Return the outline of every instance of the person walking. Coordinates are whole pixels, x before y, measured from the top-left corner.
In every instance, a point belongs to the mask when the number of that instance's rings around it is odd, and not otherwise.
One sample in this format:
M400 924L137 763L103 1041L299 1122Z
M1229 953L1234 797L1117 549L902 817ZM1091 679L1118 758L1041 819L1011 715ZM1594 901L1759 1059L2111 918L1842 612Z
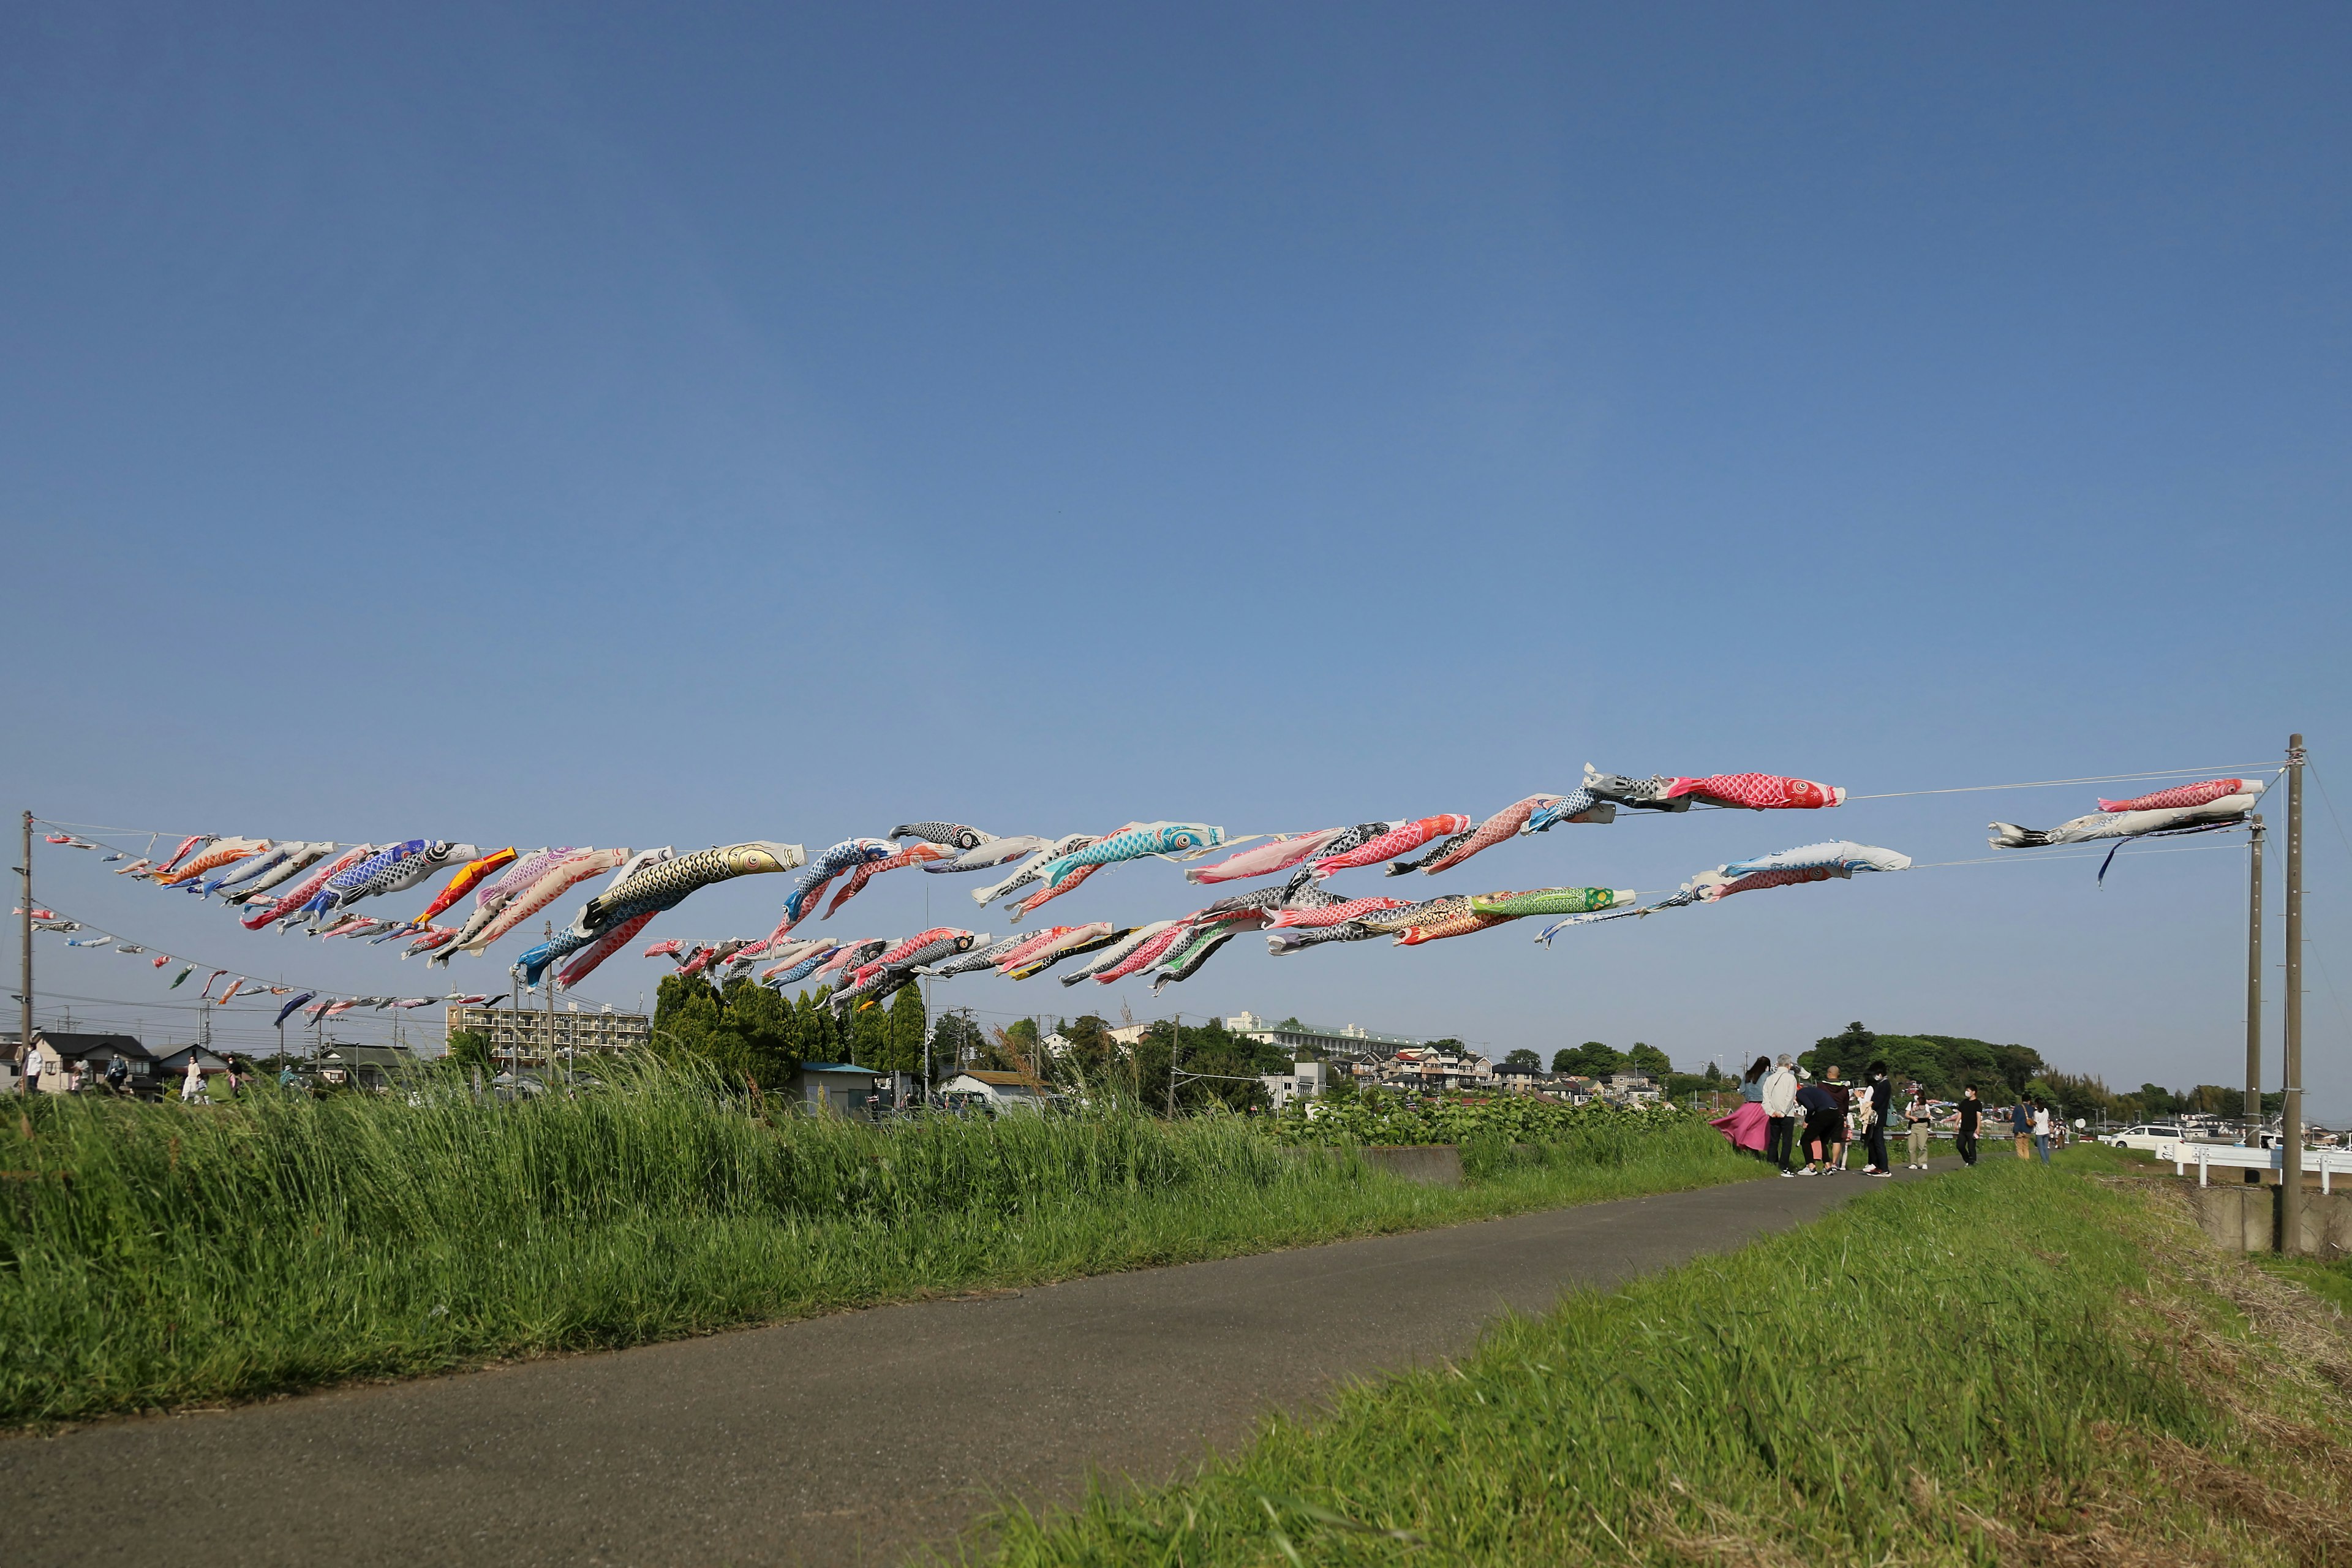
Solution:
M1769 1122L1762 1105L1764 1084L1771 1067L1769 1057L1759 1056L1740 1080L1741 1104L1728 1115L1713 1120L1710 1124L1727 1137L1738 1149L1762 1156L1767 1149Z
M104 1081L109 1092L119 1097L125 1093L129 1072L127 1059L118 1054L110 1058L104 1071Z
M1822 1084L1808 1082L1797 1090L1796 1102L1803 1119L1801 1146L1806 1166L1799 1174L1809 1175L1828 1174L1830 1152L1835 1145L1843 1113L1835 1096Z
M1768 1119L1767 1158L1778 1164L1781 1177L1793 1178L1793 1147L1796 1121L1798 1080L1792 1068L1791 1058L1784 1052L1765 1079L1761 1104Z
M205 1094L205 1084L200 1058L192 1056L180 1091L183 1103L192 1105L197 1103Z
M1892 1172L1886 1140L1888 1121L1893 1110L1894 1088L1884 1060L1870 1064L1867 1094L1870 1119L1865 1139L1866 1159L1865 1175L1891 1178Z
M2026 1097L2021 1096L2011 1109L2011 1120L2016 1156L2021 1161L2031 1159L2030 1140L2032 1124L2031 1103Z
M1836 1101L1838 1110L1827 1166L1827 1173L1840 1173L1844 1168L1849 1143L1853 1104L1853 1088L1841 1079L1841 1068L1833 1064L1826 1068L1822 1087Z
M1965 1086L1958 1109L1955 1140L1956 1149L1966 1168L1973 1168L1978 1162L1978 1130L1982 1108L1979 1102L1976 1086L1971 1083Z
M23 1092L29 1094L40 1092L41 1087L40 1081L44 1065L43 1058L38 1049L35 1047L27 1051L24 1059L20 1085Z
M2032 1139L2041 1163L2046 1165L2050 1163L2050 1149L2053 1128L2051 1109L2046 1105L2036 1102L2034 1107L2032 1124Z
M1908 1135L1908 1163L1906 1168L1922 1170L1927 1169L1927 1159L1932 1126L1932 1111L1924 1090L1918 1084L1913 1083L1905 1109Z

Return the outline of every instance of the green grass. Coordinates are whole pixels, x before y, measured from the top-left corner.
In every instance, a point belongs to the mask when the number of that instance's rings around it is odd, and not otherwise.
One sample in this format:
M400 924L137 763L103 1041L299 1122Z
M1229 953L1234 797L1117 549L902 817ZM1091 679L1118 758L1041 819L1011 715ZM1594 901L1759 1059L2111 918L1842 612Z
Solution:
M2342 1447L2352 1361L2332 1311L2201 1246L2191 1226L2143 1190L2011 1160L1872 1193L1813 1226L1612 1291L1575 1295L1545 1318L1506 1320L1465 1360L1345 1392L1322 1417L1271 1419L1249 1446L1176 1486L1137 1492L1103 1485L1069 1512L1007 1511L987 1527L990 1560L1014 1565L1680 1563L1882 1564L2344 1562L2352 1546Z
M1626 1138L1600 1126L1532 1152L1484 1145L1466 1152L1474 1181L1458 1191L1410 1186L1347 1161L1298 1155L1234 1117L1167 1123L1129 1115L932 1121L892 1130L790 1118L768 1126L695 1080L656 1070L601 1095L502 1108L445 1090L415 1107L395 1097L251 1098L230 1107L137 1106L87 1097L42 1099L0 1124L0 1421L25 1424L251 1397L351 1379L404 1376L531 1353L612 1347L888 1300L1180 1262L1748 1178L1763 1173L1704 1126L1676 1122Z

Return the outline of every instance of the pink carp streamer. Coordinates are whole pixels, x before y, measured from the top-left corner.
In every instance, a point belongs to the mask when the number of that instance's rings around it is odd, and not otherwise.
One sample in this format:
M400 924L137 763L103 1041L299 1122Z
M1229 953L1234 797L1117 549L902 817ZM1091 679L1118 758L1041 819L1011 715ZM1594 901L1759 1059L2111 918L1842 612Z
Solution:
M1044 904L1074 889L1101 868L1100 865L1090 864L1078 867L1066 873L1059 882L1034 894L1013 907L1011 923L1016 925Z
M1313 868L1318 880L1337 871L1379 864L1416 848L1433 839L1445 837L1468 830L1473 819L1459 814L1444 814L1401 823L1350 850L1316 861Z
M1758 810L1777 809L1817 809L1842 805L1847 795L1847 790L1788 776L1751 773L1672 778L1662 795L1665 800L1687 796L1725 805Z
M2099 810L2112 812L2166 809L2200 806L2233 795L2262 792L2262 781L2231 778L2206 781L2175 786L2127 800L2099 799Z
M1329 828L1277 839L1241 852L1212 866L1190 868L1182 873L1191 882L1204 884L1264 876L1287 869L1318 852L1347 830L1343 828Z
M1486 849L1516 836L1538 808L1558 804L1565 797L1556 795L1538 794L1520 800L1489 816L1483 823L1443 846L1434 857L1414 866L1391 865L1386 873L1394 877L1415 868L1432 876L1459 865Z
M241 923L247 931L257 931L275 920L296 913L337 873L361 862L375 851L373 845L359 845L347 850L341 855L320 863L310 874L299 880L291 891L273 901L263 903L241 917Z
M847 881L834 896L822 918L828 921L845 904L865 888L873 877L890 870L954 858L955 852L929 842L919 840L887 858L862 863L852 871Z
M502 907L488 927L460 945L462 951L478 954L532 915L538 913L578 884L618 867L630 858L633 852L625 847L584 850L556 865Z
M559 973L558 984L566 989L573 987L614 953L628 944L660 911L649 911L623 921L600 936L587 947L576 953Z
M1382 897L1370 897L1339 902L1320 908L1286 909L1275 911L1266 924L1273 929L1319 928L1347 923L1369 914L1408 908L1404 901Z

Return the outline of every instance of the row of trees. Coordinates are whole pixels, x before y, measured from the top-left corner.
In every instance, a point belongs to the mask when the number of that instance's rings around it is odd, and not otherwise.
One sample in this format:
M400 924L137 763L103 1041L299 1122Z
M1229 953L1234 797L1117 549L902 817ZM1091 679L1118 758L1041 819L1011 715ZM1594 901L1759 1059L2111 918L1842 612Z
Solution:
M1666 1052L1639 1041L1622 1052L1600 1041L1587 1041L1579 1046L1559 1049L1551 1058L1550 1072L1600 1079L1620 1072L1633 1071L1662 1080L1674 1072ZM1544 1063L1537 1051L1524 1047L1510 1051L1504 1058L1504 1064L1540 1068Z

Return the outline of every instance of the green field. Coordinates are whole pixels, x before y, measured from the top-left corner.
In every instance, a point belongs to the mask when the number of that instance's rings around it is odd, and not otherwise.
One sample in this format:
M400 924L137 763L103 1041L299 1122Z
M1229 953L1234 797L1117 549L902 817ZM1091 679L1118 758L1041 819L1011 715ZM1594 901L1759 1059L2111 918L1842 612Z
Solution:
M1575 1295L1545 1318L1507 1321L1460 1363L1405 1373L1343 1394L1326 1416L1270 1421L1253 1443L1181 1485L1138 1493L1100 1486L1083 1508L1041 1518L1015 1509L990 1525L991 1560L1014 1565L1360 1563L2314 1563L2352 1554L2352 1461L2346 1460L2352 1349L2335 1309L2245 1261L2210 1251L2160 1184L2101 1175L2116 1162L2087 1150L2052 1170L2011 1160L1871 1193L1822 1222L1614 1291Z
M404 1376L541 1352L613 1347L894 1300L1181 1262L1762 1175L1706 1126L1683 1119L1586 1120L1531 1149L1489 1135L1465 1147L1469 1183L1458 1191L1411 1186L1342 1159L1283 1147L1259 1122L1229 1116L1167 1121L1129 1114L933 1121L886 1129L791 1117L769 1121L694 1078L656 1068L599 1095L480 1105L446 1081L423 1097L248 1098L230 1106L189 1109L44 1096L1 1124L0 1284L0 1420L19 1425L260 1395L352 1379Z

